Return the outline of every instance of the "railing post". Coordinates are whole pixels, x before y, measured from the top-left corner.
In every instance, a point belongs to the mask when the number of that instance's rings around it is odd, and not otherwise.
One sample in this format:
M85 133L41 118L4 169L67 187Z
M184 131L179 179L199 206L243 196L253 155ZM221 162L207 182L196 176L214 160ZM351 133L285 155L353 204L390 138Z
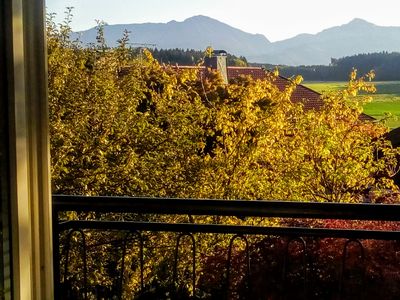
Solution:
M135 236L138 238L139 248L139 257L140 279L140 293L142 293L144 289L144 261L143 252L144 244L142 235L139 231L135 231L133 232L128 232L123 240L122 249L121 271L119 287L119 296L121 300L123 296L123 294L124 274L125 270L125 259L127 247L127 245L131 236Z
M194 236L190 233L181 233L177 238L175 250L174 260L173 277L173 286L176 291L178 279L178 270L179 248L181 239L185 236L190 237L192 244L192 287L193 289L192 296L195 297L196 281L196 273L195 275L196 269L196 244Z
M245 252L246 274L246 278L247 284L246 289L249 290L250 286L250 262L249 245L248 241L246 237L242 235L235 235L230 239L228 251L227 265L226 274L226 299L229 299L230 295L230 276L231 270L232 250L235 239L239 239L245 242Z
M80 234L82 239L82 251L83 257L82 255L83 265L83 290L84 300L88 299L88 277L87 260L86 241L86 237L84 232L80 229L71 229L67 236L67 244L68 248L66 249L65 260L64 283L65 283L68 277L68 273L69 255L71 240L72 235L76 232Z
M301 237L296 237L298 238L290 238L287 243L286 246L283 263L282 284L282 290L283 294L282 295L282 299L286 299L287 298L287 294L283 293L286 291L287 285L286 287L287 273L288 273L287 268L288 263L287 262L289 255L289 248L291 243L293 243L297 242L302 246L303 252L302 260L303 268L303 299L307 299L307 245L305 240Z
M353 243L354 244L358 246L360 250L360 256L363 267L361 280L362 284L361 285L363 286L365 282L365 277L364 279L365 273L365 257L364 248L361 242L357 239L351 239L347 240L344 246L342 254L342 261L339 279L339 283L338 292L339 299L342 299L344 294L344 290L343 285L344 287L344 280L346 267L346 259L347 255L349 252L349 245ZM360 294L361 292L360 299L363 299L362 294L363 296L363 291L361 288Z

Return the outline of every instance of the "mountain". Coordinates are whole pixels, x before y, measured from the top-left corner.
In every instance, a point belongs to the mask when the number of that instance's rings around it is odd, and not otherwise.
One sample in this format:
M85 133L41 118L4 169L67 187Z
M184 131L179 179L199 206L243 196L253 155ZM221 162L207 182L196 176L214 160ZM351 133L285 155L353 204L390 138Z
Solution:
M400 27L390 27L378 26L361 19L355 19L346 24L326 29L316 34L301 34L289 39L272 43L264 36L260 34L250 34L206 16L194 16L181 22L173 21L166 23L156 23L105 25L104 32L107 43L111 46L115 46L118 39L122 37L122 32L126 29L131 32L131 41L138 43L155 43L157 48L177 48L203 50L209 45L216 49L222 49L237 56L244 56L251 62L291 65L328 65L332 59L362 53L369 53L387 51L400 51ZM95 28L76 33L85 44L95 42L96 32Z
M276 64L297 65L324 65L329 64L331 58L338 58L363 53L370 53L386 51L391 52L400 51L400 27L388 27L378 26L361 19L357 18L346 24L326 29L316 34L301 34L295 37L285 40L273 43L267 51L256 56L247 57L250 61L271 62Z
M118 25L105 25L104 30L105 38L109 46L115 46L117 40L122 37L122 33L125 29L131 32L130 37L131 41L137 43L147 43L156 44L156 47L165 49L174 48L205 50L207 46L211 46L215 49L223 49L233 54L250 55L256 55L260 53L260 48L264 53L268 48L269 42L266 37L260 34L251 34L232 27L209 17L199 15L187 19L182 22L172 21L165 23L124 24ZM84 43L92 43L96 41L96 29L93 28L86 31L82 31L77 33L81 38Z

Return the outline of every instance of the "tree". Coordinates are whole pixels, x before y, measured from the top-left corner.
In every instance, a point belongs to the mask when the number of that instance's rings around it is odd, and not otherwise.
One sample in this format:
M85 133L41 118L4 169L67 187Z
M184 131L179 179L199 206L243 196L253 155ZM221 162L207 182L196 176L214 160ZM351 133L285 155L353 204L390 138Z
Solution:
M295 104L290 101L290 95L301 79L294 79L283 92L274 85L275 74L271 73L264 81L242 78L226 86L216 73L200 80L195 70L178 71L172 68L161 66L147 50L140 58L132 54L127 46L128 32L121 38L119 47L111 50L103 43L101 25L99 23L99 44L84 49L79 42L70 40L69 18L59 29L50 18L48 24L49 86L53 191L57 193L116 195L149 195L153 196L258 199L286 199L338 201L353 201L367 188L391 185L387 178L393 175L396 152L383 139L383 134L387 129L379 124L359 121L359 116L362 111L362 98L356 97L358 91L372 92L374 86L353 72L347 90L323 96L324 106L319 110L304 110L301 104Z
M296 122L295 131L296 154L298 158L298 174L304 184L303 189L304 196L313 200L335 202L360 201L363 194L374 188L379 189L380 187L395 188L392 181L388 179L394 176L396 172L396 158L398 151L392 148L389 141L385 140L384 135L387 131L386 127L378 123L365 122L359 118L364 103L371 98L357 96L359 91L375 92L374 86L365 80L373 78L373 73L369 73L365 77L357 78L355 69L351 75L347 89L323 97L324 105L320 111L308 111ZM383 151L384 155L379 154Z
M324 104L320 110L305 111L301 103L291 103L290 96L302 78L291 79L283 92L274 85L277 74L270 73L265 80L255 80L249 77L238 79L228 85L224 84L219 74L210 72L205 79L195 70L176 70L172 67L160 65L146 49L139 57L127 47L128 33L124 34L116 48L109 48L104 43L100 22L97 43L86 48L79 42L70 40L69 17L62 26L57 26L50 15L47 24L52 178L53 193L91 195L111 195L243 199L276 199L306 201L360 201L360 195L368 188L393 187L390 177L396 164L396 152L381 136L387 129L380 124L360 122L359 117L363 107L356 96L358 91L373 91L371 84L353 73L347 90L323 96ZM147 249L146 256L152 261L145 273L148 278L163 271L162 266L170 266L172 260L153 249ZM103 258L113 258L104 244L104 254L91 257L91 265L100 264L102 268L91 280L112 286L110 271L102 264ZM220 238L215 236L203 239L198 246L202 254L208 255ZM264 220L228 218L221 217L211 221L251 225ZM169 222L203 222L205 217L171 216ZM168 243L170 235L159 234L149 238L149 243ZM135 220L138 216L113 214L100 216L107 219ZM126 282L134 291L138 286L137 269ZM110 236L93 234L91 239L99 241L107 240ZM67 218L93 218L93 214L86 214ZM134 260L135 256L131 249L126 255ZM161 220L156 216L148 216L146 220Z

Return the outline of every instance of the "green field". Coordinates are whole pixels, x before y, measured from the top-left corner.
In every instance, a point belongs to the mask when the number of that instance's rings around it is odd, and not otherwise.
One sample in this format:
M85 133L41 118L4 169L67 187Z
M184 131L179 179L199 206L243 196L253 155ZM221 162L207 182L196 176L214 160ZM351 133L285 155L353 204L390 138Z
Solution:
M377 89L377 93L370 95L373 97L373 101L365 105L364 110L366 114L370 115L379 120L385 116L385 113L390 113L393 117L387 121L387 125L391 128L395 128L400 127L400 81L390 81L386 82L374 82ZM304 85L310 88L319 92L326 92L338 90L344 88L347 83L345 82L305 82Z

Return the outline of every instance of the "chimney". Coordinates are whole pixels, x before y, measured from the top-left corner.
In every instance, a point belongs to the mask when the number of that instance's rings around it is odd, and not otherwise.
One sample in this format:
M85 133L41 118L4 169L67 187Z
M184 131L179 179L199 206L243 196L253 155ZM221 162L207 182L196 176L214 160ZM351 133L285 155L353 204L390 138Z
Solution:
M227 63L227 52L223 50L214 50L212 56L210 57L205 57L204 63L205 67L210 68L213 70L217 70L220 73L223 80L225 84L228 84Z

